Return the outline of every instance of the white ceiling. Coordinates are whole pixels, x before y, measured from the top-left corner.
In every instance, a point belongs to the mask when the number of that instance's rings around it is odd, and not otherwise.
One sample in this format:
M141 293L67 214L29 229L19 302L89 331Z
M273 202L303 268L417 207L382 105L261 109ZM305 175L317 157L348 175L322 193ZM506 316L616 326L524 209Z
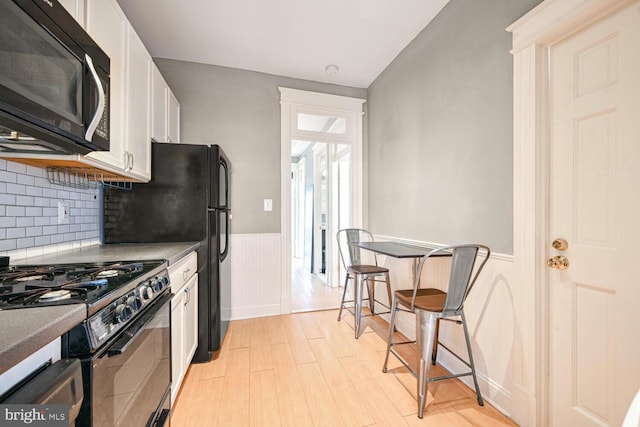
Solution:
M217 65L309 80L366 88L446 4L447 0L173 0L117 0L153 57L173 59ZM336 64L340 69L334 76L324 70L328 64Z

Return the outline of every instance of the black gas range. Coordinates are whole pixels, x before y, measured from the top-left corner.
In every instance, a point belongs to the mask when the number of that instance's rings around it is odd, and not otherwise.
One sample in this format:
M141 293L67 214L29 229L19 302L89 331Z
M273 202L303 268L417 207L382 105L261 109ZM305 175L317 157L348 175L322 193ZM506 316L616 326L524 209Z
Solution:
M0 310L13 310L54 305L81 304L86 305L86 319L62 336L62 359L81 359L84 398L76 426L144 426L164 424L169 415L170 359L170 284L166 261L127 261L45 265L26 265L0 268Z

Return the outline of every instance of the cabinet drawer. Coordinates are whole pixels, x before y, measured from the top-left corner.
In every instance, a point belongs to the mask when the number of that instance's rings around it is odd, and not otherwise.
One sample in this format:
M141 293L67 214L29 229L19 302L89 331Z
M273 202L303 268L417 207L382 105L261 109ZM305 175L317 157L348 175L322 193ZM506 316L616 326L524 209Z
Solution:
M197 253L194 251L184 257L174 264L170 265L168 268L172 290L175 292L179 290L197 271Z

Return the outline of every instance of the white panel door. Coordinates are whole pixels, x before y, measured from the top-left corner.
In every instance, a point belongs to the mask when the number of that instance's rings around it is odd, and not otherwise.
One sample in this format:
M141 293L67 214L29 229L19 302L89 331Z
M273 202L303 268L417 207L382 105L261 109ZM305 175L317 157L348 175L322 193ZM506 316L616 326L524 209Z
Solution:
M551 47L550 75L551 139L549 256L566 256L569 264L567 270L553 269L549 271L550 297L550 419L553 426L620 426L627 408L640 385L640 276L637 272L640 236L640 7L637 2ZM550 246L557 237L568 241L568 250L558 250Z

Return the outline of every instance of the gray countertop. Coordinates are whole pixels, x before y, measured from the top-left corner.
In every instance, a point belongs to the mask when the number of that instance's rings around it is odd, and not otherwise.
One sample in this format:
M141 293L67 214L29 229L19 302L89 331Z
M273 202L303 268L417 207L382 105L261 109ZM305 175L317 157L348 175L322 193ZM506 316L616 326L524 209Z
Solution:
M69 305L10 310L0 310L0 375L30 355L83 321L86 317L86 306L82 304Z
M200 242L179 242L177 243L170 242L166 243L128 243L95 245L49 254L39 256L35 256L20 260L10 262L15 265L36 264L52 264L114 261L133 261L156 260L167 260L169 264L174 263L186 255L200 246Z
M56 306L6 310L0 310L0 375L31 354L83 321L86 317L86 306L82 304ZM12 265L79 263L91 262L122 261L166 260L171 265L200 246L200 242L184 242L180 243L117 244L96 245L13 261Z

